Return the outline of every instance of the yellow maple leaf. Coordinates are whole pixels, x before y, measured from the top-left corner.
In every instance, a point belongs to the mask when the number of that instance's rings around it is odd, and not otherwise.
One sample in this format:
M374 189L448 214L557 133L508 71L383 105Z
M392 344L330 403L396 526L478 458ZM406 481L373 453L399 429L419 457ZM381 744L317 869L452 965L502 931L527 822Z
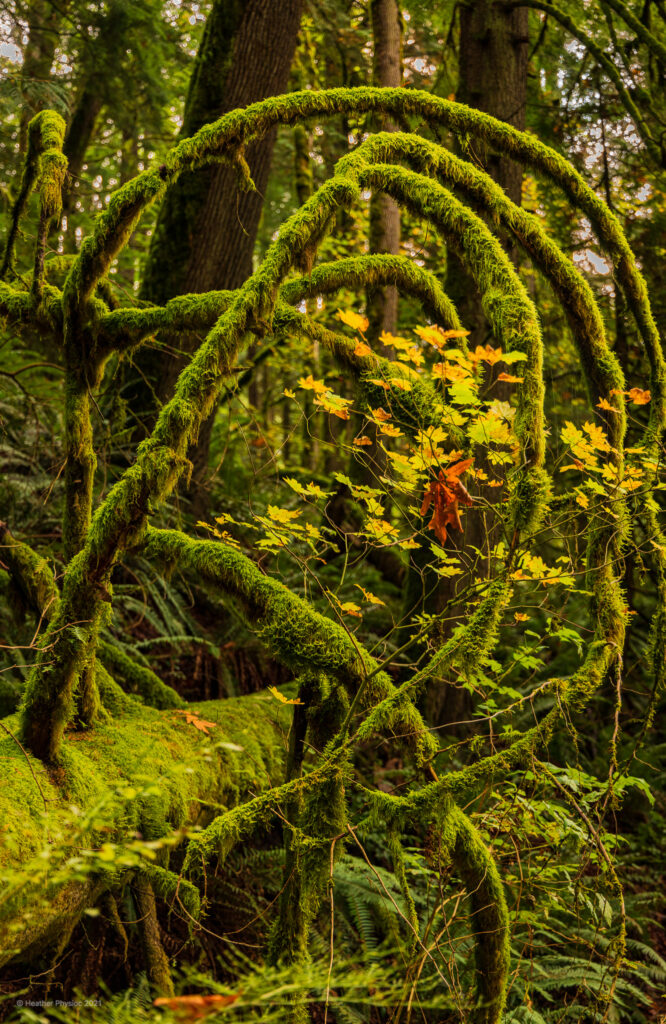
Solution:
M369 325L368 319L350 310L344 310L338 309L336 318L346 325L364 334L367 330Z
M600 398L599 402L596 405L596 407L603 410L610 411L617 413L618 411L608 400L604 398Z
M328 391L324 394L317 395L314 400L314 404L340 419L349 420L349 407L352 403L350 399L346 399L336 395L332 391Z
M524 379L525 378L516 376L503 372L498 375L497 380L509 383L523 383Z
M285 388L283 391L283 395L288 398L292 399L296 397L295 393L292 389Z
M411 343L405 339L395 336L388 332L382 331L379 338L381 344L386 347L392 347L401 350L406 350L411 347Z
M419 366L424 362L424 357L421 349L414 345L409 345L403 352L398 355L399 359L404 362L412 362L414 365Z
M398 532L396 527L382 519L376 518L369 518L366 523L366 532L379 541L387 539L394 535Z
M605 432L601 426L591 422L584 422L583 429L589 436L592 447L596 450L609 453L612 449Z
M432 371L433 375L445 381L454 382L458 382L465 381L471 384L473 380L471 374L467 368L463 366L446 362L439 362L434 364Z
M194 713L188 709L175 709L174 713L177 714L184 715L186 723L192 725L198 730L202 732L206 735L209 735L209 729L216 727L217 723L210 722L200 718Z
M635 387L630 389L627 393L634 405L643 405L648 404L651 400L651 394L650 390L643 390Z
M458 338L467 337L471 333L469 330L459 329L452 329L448 330L442 330L441 333L443 337L447 340Z
M288 524L297 518L301 515L301 511L297 510L291 511L280 507L269 505L267 510L269 518L274 522L284 525Z
M393 377L389 379L389 384L405 392L409 392L413 389L411 383L403 378Z
M385 602L367 590L359 584L355 584L354 586L361 591L366 601L371 604L384 606Z
M369 446L373 443L371 439L366 435L362 435L353 439L353 444L356 446Z
M430 344L439 349L445 343L446 339L444 331L440 328L436 326L429 326L425 327L415 327L414 332L422 340Z
M470 353L470 357L474 363L483 362L493 365L502 359L503 352L502 348L494 348L489 345L482 346L477 345L473 353Z
M529 617L526 613L514 612L514 618L516 622L521 622L528 621Z
M372 349L365 342L359 341L356 345L354 349L354 355L358 357L363 357L372 354Z
M402 432L400 429L389 423L381 425L380 429L382 434L389 436L396 437L402 436Z
M311 390L318 394L324 394L329 390L322 380L315 380L311 374L306 378L299 378L298 383L299 387L306 390Z
M375 378L370 378L369 382L383 388L386 391L390 390L390 385L385 381L381 379Z

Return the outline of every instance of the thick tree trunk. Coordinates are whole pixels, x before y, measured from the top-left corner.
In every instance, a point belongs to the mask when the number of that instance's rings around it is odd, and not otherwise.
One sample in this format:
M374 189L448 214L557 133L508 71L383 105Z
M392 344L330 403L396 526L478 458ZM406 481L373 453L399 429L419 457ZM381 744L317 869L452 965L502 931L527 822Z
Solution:
M460 101L485 112L520 129L525 129L528 49L528 9L492 0L471 0L460 7L460 73L458 95ZM491 151L479 152L479 148L475 143L475 153L482 161L486 170L503 188L514 202L520 204L522 184L522 167L515 162Z
M160 304L179 294L238 287L251 275L254 246L277 132L273 129L241 155L247 162L255 190L248 190L238 167L226 163L182 176L169 191L160 211L141 291L141 298ZM188 94L181 137L187 137L227 112L286 90L298 36L303 0L216 0L208 18ZM127 397L141 419L154 417L154 395L162 402L169 396L188 355L200 341L197 335L191 334L169 339L170 346L183 352L182 356L147 350L137 358L140 374ZM196 516L203 516L206 504L205 479L214 413L201 427L198 443L191 455L194 465L190 491Z
M226 164L215 165L207 171L182 175L178 182L170 189L160 211L142 287L142 298L160 304L179 294L237 287L252 273L252 257L276 134L273 130L244 153L257 192L239 189L239 170ZM209 14L189 91L181 137L187 137L226 112L285 91L296 44L303 0L286 0L278 5L268 0L218 0ZM183 362L160 355L146 368L157 383L159 397L168 394ZM264 59L270 51L271 61Z

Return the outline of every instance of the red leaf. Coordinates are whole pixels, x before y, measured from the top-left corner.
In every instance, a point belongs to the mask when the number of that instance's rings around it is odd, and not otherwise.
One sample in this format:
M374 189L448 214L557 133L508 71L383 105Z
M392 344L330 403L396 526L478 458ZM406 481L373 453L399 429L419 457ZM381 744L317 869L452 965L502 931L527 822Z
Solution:
M470 458L459 462L449 467L444 471L446 475L447 479L453 477L458 477L472 465L473 459Z
M153 1005L167 1008L173 1011L181 1020L190 1021L199 1020L222 1007L231 1005L237 1001L242 993L230 994L232 995L186 995L172 998L163 997L155 999Z
M452 527L458 530L462 529L459 511L459 504L470 506L474 503L467 490L458 478L462 473L472 465L473 459L468 459L457 463L445 470L441 470L437 480L431 481L425 492L421 508L421 515L425 515L434 502L433 514L428 527L434 531L439 541L443 544L447 538L447 528Z

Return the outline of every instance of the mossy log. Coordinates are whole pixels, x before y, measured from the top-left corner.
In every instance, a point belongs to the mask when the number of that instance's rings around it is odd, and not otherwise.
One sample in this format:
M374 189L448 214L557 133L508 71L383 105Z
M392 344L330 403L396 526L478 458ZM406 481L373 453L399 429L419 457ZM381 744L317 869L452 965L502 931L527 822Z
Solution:
M157 845L160 859L193 828L207 824L215 813L261 791L282 777L287 745L288 722L284 707L266 693L188 706L188 716L176 710L158 711L121 692L101 669L104 679L98 679L106 706L114 709L94 730L68 733L63 746L63 760L56 777L17 743L18 716L7 717L0 724L0 819L3 823L0 850L0 966L16 958L29 960L74 925L82 914L124 883L130 873L142 872L145 854ZM215 724L204 733L191 718ZM146 870L150 873L152 861L145 859Z

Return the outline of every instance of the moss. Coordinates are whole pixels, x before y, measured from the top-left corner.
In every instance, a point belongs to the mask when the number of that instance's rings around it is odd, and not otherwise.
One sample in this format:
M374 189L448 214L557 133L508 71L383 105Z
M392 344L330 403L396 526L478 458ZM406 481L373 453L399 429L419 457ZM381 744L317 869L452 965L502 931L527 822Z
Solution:
M201 903L199 890L188 880L158 865L150 864L143 869L143 873L149 881L156 896L172 906L177 905L184 909L194 923L199 919L201 910Z
M510 933L508 909L502 883L494 860L468 816L455 807L451 812L450 822L456 836L451 858L466 887L472 906L471 920L475 941L475 952L477 972L477 1001L472 1017L474 1024L500 1024L506 1002L510 962Z
M6 525L0 521L0 547L2 563L9 572L15 589L23 606L48 619L56 610L58 599L58 591L51 567L47 559L37 553L28 545L15 539Z
M63 748L58 784L36 758L25 754L10 736L0 731L0 800L4 839L0 852L0 870L6 886L0 903L0 962L38 936L54 934L74 905L80 914L92 896L87 882L64 864L81 842L95 845L95 829L103 826L105 843L130 843L137 830L153 837L199 821L208 804L232 803L249 791L261 790L284 762L283 732L286 724L284 707L266 696L240 698L189 706L206 721L217 723L206 736L177 714L147 708L123 694L112 719L99 720L94 731L69 734ZM93 810L92 834L75 835L77 819L68 809L75 804L84 815ZM45 891L42 886L47 863L54 887ZM18 721L15 715L4 723L17 736ZM47 845L52 849L48 863L39 855ZM102 885L102 890L118 880L110 875ZM135 792L127 796L127 785Z
M435 834L438 846L434 864L440 868L452 863L457 874L464 884L471 904L470 921L475 944L476 976L476 1002L468 1018L474 1024L500 1024L505 1006L510 965L510 921L504 889L494 859L471 820L438 785L434 784L406 797L398 797L377 793L372 794L371 818L376 826L386 827L388 843L398 869L399 880L404 873L400 866L402 855L398 836L409 826L421 830L425 827ZM399 881L403 890L407 887L406 900L413 924L416 917L405 877Z
M14 251L20 219L24 212L31 193L36 183L39 187L42 212L47 220L60 215L63 187L68 162L62 153L66 126L62 117L54 111L42 110L28 124L28 142L24 166L18 194L10 213L10 225L0 272L2 279L11 270L14 257Z
M117 645L101 640L98 646L100 660L122 681L123 689L140 696L144 704L163 710L171 708L181 708L185 706L185 702L173 688L167 685L150 669L127 655Z
M142 873L135 882L134 891L139 917L139 928L142 940L143 952L146 971L151 987L158 997L174 997L175 991L169 967L169 962L162 945L156 907L155 897L152 885L146 874Z
M280 966L287 966L306 963L309 957L308 942L310 929L328 886L333 884L332 877L334 865L343 853L348 821L344 782L346 766L340 766L322 778L317 786L309 789L293 823L289 821L285 828L286 848L283 889L280 898L278 915L269 940L268 957L270 963ZM299 1021L298 1010L292 1020Z
M125 712L129 712L136 701L126 693L100 662L96 660L95 669L97 688L102 706L113 718Z
M516 424L528 467L540 465L543 454L540 348L537 321L503 251L477 218L460 206L446 190L402 168L368 165L359 152L341 162L335 177L320 189L285 225L258 272L235 294L203 345L179 379L174 399L163 409L152 437L140 450L138 462L113 491L91 525L86 544L87 575L102 581L120 548L139 539L149 508L167 494L186 467L185 451L214 402L248 328L257 329L272 323L279 287L295 261L324 235L336 210L358 198L360 183L386 188L444 230L458 246L479 281L487 311L502 345L522 347L529 356ZM617 222L564 160L537 142L482 114L408 90L360 90L279 97L231 115L178 146L169 159L162 180L173 181L182 170L210 158L212 146L224 147L225 131L233 132L234 146L262 133L279 120L289 121L309 111L327 115L343 109L399 109L402 114L420 112L455 129L479 134L506 153L524 160L555 179L580 208L588 212L604 240L613 250L642 328L658 382L664 375L660 346L652 328L644 286ZM140 176L116 194L71 270L64 290L65 332L74 328L105 266L143 206L152 200L160 188L150 174ZM70 686L72 663L65 656L59 669L63 694ZM654 437L663 421L663 404L658 394L652 409ZM529 525L531 515L523 508L521 526ZM521 220L517 228L534 239ZM516 514L522 502L513 503Z
M266 575L246 556L226 545L213 541L194 540L179 532L150 529L146 532L144 554L164 567L177 565L182 571L190 571L240 600L249 624L269 646L278 659L297 671L319 669L343 683L352 694L362 693L359 710L369 709L395 691L387 674L377 671L377 663L336 623L314 611L309 604L290 592L283 583ZM431 755L434 742L415 708L404 698L396 702L390 701L382 712L382 720L422 761Z

